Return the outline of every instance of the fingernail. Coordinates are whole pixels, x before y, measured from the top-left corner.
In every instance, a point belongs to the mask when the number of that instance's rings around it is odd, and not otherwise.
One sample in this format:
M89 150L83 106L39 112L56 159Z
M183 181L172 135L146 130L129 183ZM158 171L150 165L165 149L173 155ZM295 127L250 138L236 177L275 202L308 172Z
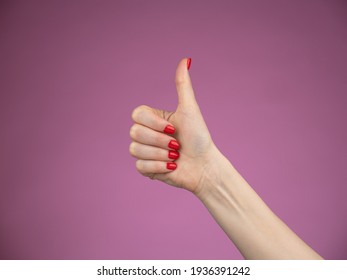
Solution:
M167 125L164 130L165 133L170 134L174 134L175 130L175 128L171 125Z
M177 151L169 150L168 154L168 158L171 159L178 159L179 157L179 153Z
M189 70L190 69L191 61L193 59L189 58L187 60L187 69Z
M167 165L167 169L171 170L175 170L177 167L176 163L172 162L168 162Z
M171 140L168 145L169 148L176 150L178 150L180 146L178 142L175 140Z

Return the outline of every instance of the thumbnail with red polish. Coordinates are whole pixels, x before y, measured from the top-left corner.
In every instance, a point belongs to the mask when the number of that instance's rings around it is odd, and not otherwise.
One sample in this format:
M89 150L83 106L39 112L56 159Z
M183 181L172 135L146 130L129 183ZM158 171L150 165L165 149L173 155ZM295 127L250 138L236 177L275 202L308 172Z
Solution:
M172 162L168 162L167 165L167 169L171 170L175 170L177 167L176 163Z
M171 140L168 145L169 148L176 150L178 150L180 146L178 142L175 140Z
M174 134L175 132L175 128L171 125L167 125L164 130L165 133L170 134Z
M179 152L171 150L169 150L168 154L168 158L170 159L174 159L174 160L179 158Z
M191 58L188 58L187 61L187 68L189 71L191 64Z

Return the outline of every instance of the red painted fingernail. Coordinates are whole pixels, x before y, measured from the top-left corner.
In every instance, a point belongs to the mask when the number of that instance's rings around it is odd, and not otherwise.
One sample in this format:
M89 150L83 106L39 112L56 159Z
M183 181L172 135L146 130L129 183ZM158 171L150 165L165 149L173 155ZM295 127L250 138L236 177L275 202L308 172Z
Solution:
M187 69L189 70L190 69L191 61L193 59L189 58L187 60Z
M168 158L171 159L178 159L179 157L179 152L171 150L169 150L168 154Z
M168 145L169 148L176 150L178 150L180 146L178 142L175 140L171 140Z
M165 133L170 134L174 134L175 130L175 128L171 125L167 125L164 130Z
M175 170L177 167L176 163L172 162L168 162L167 165L167 169L171 170Z

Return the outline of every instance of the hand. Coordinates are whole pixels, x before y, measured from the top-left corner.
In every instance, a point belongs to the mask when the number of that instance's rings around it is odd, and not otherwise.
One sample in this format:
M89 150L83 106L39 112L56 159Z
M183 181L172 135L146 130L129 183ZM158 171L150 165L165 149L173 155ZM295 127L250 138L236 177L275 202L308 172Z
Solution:
M130 130L130 135L133 141L129 148L131 155L137 158L136 167L139 172L145 176L162 181L173 186L184 188L196 194L202 186L204 179L204 175L217 155L218 151L211 138L195 98L188 70L191 60L189 59L182 59L178 65L175 79L178 96L178 105L175 112L170 112L156 109L143 105L136 108L132 114L132 118L135 123ZM173 145L168 146L171 140Z
M136 166L139 172L151 178L160 180L171 185L184 188L194 193L204 204L217 222L228 236L234 243L244 257L250 259L321 259L321 257L292 231L275 215L231 164L219 151L213 143L195 98L187 67L189 60L184 59L179 62L176 72L176 85L178 96L178 105L175 112L170 112L154 109L147 106L140 106L133 111L132 117L135 123L131 128L130 134L133 141L130 146L130 153L137 158ZM168 145L173 141L177 141L175 145Z

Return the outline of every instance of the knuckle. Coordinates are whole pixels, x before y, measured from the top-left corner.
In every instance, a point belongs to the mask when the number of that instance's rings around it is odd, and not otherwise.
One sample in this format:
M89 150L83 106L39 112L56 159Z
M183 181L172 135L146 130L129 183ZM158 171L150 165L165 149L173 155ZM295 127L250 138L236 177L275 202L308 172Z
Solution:
M136 169L141 173L143 173L144 167L143 161L141 160L137 160L136 163Z
M132 142L129 147L129 152L132 156L136 156L136 146L137 146L135 142Z
M131 117L132 115L132 120L135 121L136 121L137 117L139 113L140 107L135 108L132 112Z
M131 139L136 139L136 138L138 135L138 125L134 124L130 129L130 135Z
M133 110L132 115L132 120L136 122L137 121L141 118L142 113L147 110L148 110L148 106L145 105L141 105L137 107Z

